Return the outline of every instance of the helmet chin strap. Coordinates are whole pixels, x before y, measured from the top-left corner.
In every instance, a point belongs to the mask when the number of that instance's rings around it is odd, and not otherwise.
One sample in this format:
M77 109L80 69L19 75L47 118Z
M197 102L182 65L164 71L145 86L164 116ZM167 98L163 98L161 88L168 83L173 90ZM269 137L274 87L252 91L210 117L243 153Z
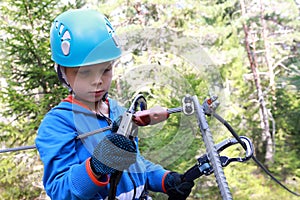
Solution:
M68 82L66 77L64 68L60 65L56 63L55 64L54 66L57 73L59 79L62 84L66 87L67 87L70 93L73 92L73 91L69 83Z
M104 102L107 100L108 96L108 92L107 92L103 95L102 100Z

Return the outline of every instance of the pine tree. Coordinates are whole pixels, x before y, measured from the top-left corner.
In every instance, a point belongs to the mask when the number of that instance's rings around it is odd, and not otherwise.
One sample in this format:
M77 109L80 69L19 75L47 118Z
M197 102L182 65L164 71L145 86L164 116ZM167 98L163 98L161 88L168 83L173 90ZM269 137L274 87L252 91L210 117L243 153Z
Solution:
M46 112L57 103L66 92L60 85L53 67L53 63L50 58L49 32L52 21L56 15L70 7L80 6L84 5L78 0L75 4L77 5L64 4L59 1L48 0L40 1L15 1L7 0L1 2L1 15L0 28L1 36L0 41L1 49L0 60L2 84L0 94L1 105L0 140L2 147L6 148L33 144L37 129L41 120ZM0 169L1 173L0 180L0 197L6 199L31 199L38 196L43 189L41 185L41 173L42 166L39 162L38 156L36 151L27 151L29 152L8 153L4 154L0 161Z

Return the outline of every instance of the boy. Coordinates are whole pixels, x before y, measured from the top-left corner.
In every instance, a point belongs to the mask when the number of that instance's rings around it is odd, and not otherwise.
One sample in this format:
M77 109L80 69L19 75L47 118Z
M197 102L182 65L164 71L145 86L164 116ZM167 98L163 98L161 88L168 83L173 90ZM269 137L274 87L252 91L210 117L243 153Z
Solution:
M168 193L170 199L186 199L195 183L181 181L181 175L175 172L169 172L162 167L143 158L138 151L137 138L131 140L121 135L108 131L90 136L85 139L77 139L78 135L106 127L121 116L126 109L118 105L116 101L106 97L111 85L113 64L121 55L120 47L114 37L114 30L105 16L96 11L85 9L65 11L55 19L51 27L50 36L52 59L55 63L56 70L59 78L69 89L70 95L48 113L43 120L39 128L36 143L37 148L44 166L44 174L43 181L46 192L53 200L72 199L101 199L112 198L111 195L115 195L117 199L147 199L146 190ZM116 174L122 175L114 185L112 179L117 177Z

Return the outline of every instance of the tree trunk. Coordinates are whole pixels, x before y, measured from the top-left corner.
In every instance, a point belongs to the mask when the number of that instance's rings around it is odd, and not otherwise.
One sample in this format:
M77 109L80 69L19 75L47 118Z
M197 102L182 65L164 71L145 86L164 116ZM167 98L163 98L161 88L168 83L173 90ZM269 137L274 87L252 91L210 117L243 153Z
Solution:
M251 47L250 47L249 28L245 22L244 21L243 26L245 37L245 46L247 53L250 65L251 70L253 75L254 82L257 93L257 97L259 105L259 111L261 120L262 136L262 141L264 145L266 152L264 158L265 156L265 164L268 165L269 163L273 162L273 142L270 131L269 124L269 119L268 112L266 104L263 93L263 89L261 83L260 77L258 71L258 66L255 53L255 49L252 51ZM246 17L246 11L245 4L244 0L240 0L240 1L242 16ZM251 46L255 48L255 40Z
M270 52L270 45L268 39L268 30L267 26L266 21L264 18L264 14L265 6L262 0L260 0L260 18L262 26L262 33L261 31L262 39L264 44L265 54L264 54L267 67L268 67L269 73L269 80L270 94L272 99L271 106L272 104L272 109L276 109L275 104L276 106L276 91L275 80L275 76L272 59ZM273 160L275 149L275 136L274 138L275 132L275 121L271 119L272 123L272 133L270 133L271 137L267 139L266 144L267 144L266 149L266 154L265 158L268 163L268 161L272 162ZM271 112L268 112L269 118L273 119L272 114Z

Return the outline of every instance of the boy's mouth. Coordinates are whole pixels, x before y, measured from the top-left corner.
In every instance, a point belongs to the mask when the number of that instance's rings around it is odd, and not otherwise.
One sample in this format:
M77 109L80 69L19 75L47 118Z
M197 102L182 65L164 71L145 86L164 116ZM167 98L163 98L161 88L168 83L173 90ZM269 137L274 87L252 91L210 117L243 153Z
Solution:
M98 97L104 94L105 92L105 90L98 90L91 93L94 93L96 97Z

